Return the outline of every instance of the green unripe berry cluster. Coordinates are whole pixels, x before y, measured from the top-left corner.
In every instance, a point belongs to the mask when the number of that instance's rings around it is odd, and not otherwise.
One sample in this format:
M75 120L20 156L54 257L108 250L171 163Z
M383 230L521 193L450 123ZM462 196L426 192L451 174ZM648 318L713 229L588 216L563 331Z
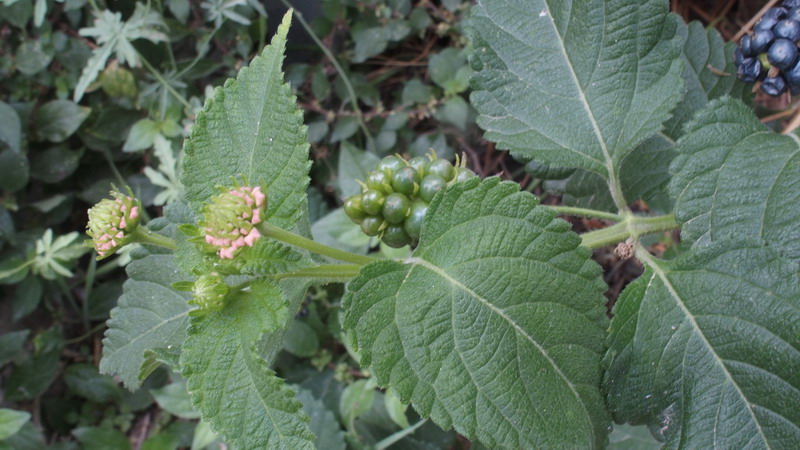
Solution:
M397 155L387 156L380 161L376 169L369 173L366 180L361 183L361 193L347 198L344 203L344 211L354 222L360 224L362 231L370 236L379 236L383 242L392 247L399 248L410 244L415 246L419 239L421 227L429 205L436 193L451 184L478 176L465 166L466 160L457 157L455 165L444 159L438 159L434 154L426 157L415 157L407 160Z

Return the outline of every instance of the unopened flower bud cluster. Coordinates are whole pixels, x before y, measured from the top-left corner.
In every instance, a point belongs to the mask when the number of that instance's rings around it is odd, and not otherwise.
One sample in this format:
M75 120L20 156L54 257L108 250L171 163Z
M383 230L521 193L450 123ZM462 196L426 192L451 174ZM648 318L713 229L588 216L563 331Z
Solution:
M130 242L130 235L139 224L140 202L136 199L116 191L111 191L112 199L104 199L88 211L89 221L87 227L87 232L92 239L92 243L100 259L113 254L116 250Z

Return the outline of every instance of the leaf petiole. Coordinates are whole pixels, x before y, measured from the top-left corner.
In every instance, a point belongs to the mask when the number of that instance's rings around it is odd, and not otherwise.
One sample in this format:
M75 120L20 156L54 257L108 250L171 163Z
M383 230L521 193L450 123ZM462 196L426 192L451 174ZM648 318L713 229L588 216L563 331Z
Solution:
M624 241L629 238L637 239L644 235L675 229L681 226L675 219L674 214L651 217L636 216L628 214L624 217L623 221L610 227L582 234L582 245L591 249L594 249Z
M364 265L377 260L375 258L364 255L360 255L330 247L282 229L266 222L261 222L256 226L263 236L267 236L290 245L304 249L314 253L334 259L358 265Z
M323 265L307 268L292 272L282 273L275 275L274 279L279 280L289 278L311 278L334 279L345 281L352 279L360 273L361 265L353 264L334 264L330 265Z
M564 206L552 206L548 205L546 206L556 211L560 215L569 215L581 217L586 217L603 219L618 222L625 220L625 216L618 214L607 212L584 208Z

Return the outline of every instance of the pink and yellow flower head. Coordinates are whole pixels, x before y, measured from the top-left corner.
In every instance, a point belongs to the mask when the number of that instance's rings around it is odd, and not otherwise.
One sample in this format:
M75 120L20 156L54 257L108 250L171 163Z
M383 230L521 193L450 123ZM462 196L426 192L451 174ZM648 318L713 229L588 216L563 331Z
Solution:
M215 248L220 258L225 259L232 259L237 251L241 248L254 245L256 241L261 235L255 225L261 222L266 206L266 196L259 187L240 186L223 192L215 197L203 209L204 220L200 222L200 226L205 236L204 241Z
M131 235L139 224L141 204L135 197L125 195L115 189L110 193L114 199L104 199L88 210L87 234L92 238L87 244L94 247L98 255L98 260L114 254L119 248L133 241Z

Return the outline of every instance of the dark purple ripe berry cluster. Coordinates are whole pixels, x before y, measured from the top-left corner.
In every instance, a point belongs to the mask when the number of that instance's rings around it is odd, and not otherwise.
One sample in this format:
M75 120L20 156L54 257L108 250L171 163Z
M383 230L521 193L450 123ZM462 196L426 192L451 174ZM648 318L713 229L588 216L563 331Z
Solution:
M433 155L426 157L415 157L408 160L392 155L382 159L375 170L369 173L365 182L361 182L361 194L346 198L343 209L350 219L359 224L363 232L370 236L380 236L383 242L392 247L399 248L409 244L416 245L420 236L421 227L431 201L437 192L449 184L474 178L476 174L465 167L466 160L457 158L455 166L445 159L438 159Z
M738 77L745 82L752 83L761 80L761 91L772 96L778 96L788 90L793 94L800 94L800 52L797 45L800 40L800 0L784 0L780 6L771 8L763 15L750 34L743 36L735 53L735 59Z

